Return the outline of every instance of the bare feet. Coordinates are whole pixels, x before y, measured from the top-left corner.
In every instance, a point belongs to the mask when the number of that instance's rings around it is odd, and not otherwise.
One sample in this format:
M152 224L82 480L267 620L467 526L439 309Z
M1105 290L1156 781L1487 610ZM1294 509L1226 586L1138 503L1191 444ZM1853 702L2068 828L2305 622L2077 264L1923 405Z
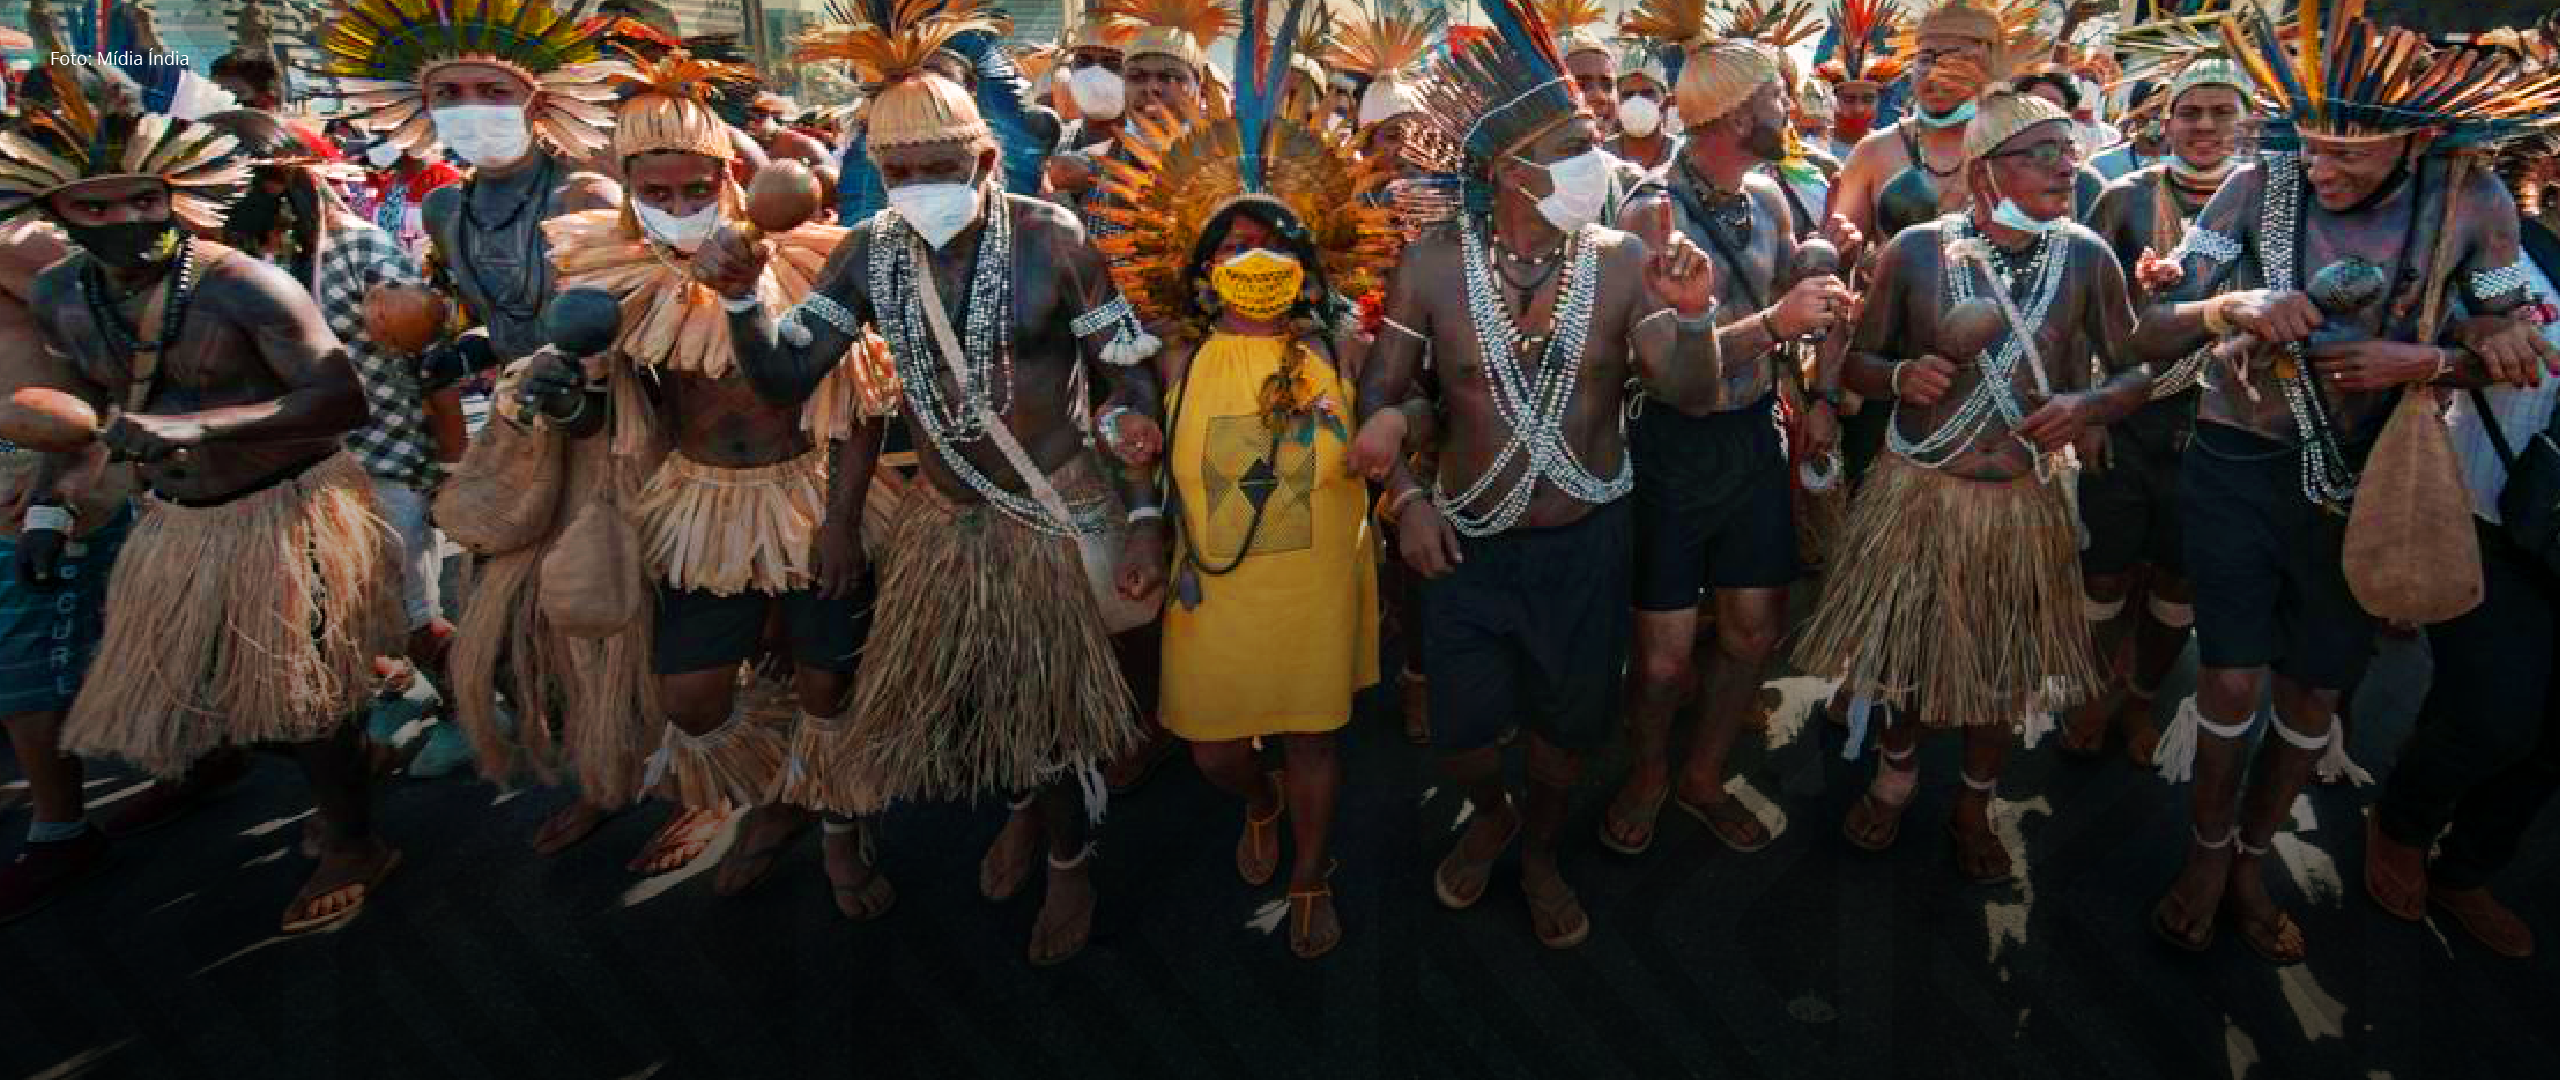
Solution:
M550 816L537 829L530 844L535 852L546 857L556 855L584 840L616 812L580 798Z
M895 903L896 890L877 868L876 858L866 827L840 828L830 825L822 837L823 862L836 908L844 918L857 922L871 921L886 914Z
M2248 849L2234 859L2222 904L2234 921L2244 942L2270 963L2285 966L2301 963L2306 951L2305 941L2297 922L2267 894L2262 866L2264 849Z
M1957 799L1948 827L1955 849L1955 856L1960 873L1974 884L1999 884L2012 880L2014 873L2012 858L1990 823L1991 798L1988 794L1967 791Z
M320 856L318 868L297 893L283 916L281 931L287 934L307 933L341 924L361 913L371 894L399 865L402 854L375 839L361 846Z
M1080 953L1088 945L1097 898L1089 873L1090 849L1069 863L1052 859L1043 905L1035 922L1029 956L1034 966L1052 966L1066 962Z
M1029 876L1044 832L1038 818L1028 806L1014 808L999 834L982 859L980 885L982 895L992 901L1006 901L1019 894Z
M685 809L679 812L657 831L626 867L633 873L652 876L672 872L685 866L701 856L730 816L726 811Z
M2429 889L2426 873L2426 850L2398 842L2380 828L2377 818L2369 815L2366 824L2366 859L2364 882L2369 896L2386 912L2405 921L2418 922L2424 918Z
M1458 842L1438 866L1434 874L1435 891L1441 903L1452 910L1466 910L1479 901L1488 886L1492 867L1520 831L1521 821L1516 809L1507 800L1503 805L1492 808L1479 808Z
M1565 882L1552 861L1523 858L1522 886L1531 910L1534 935L1542 944L1555 949L1571 948L1582 944L1589 936L1591 923L1576 894Z
M1671 794L1667 766L1652 766L1639 763L1631 768L1627 779L1605 810L1601 823L1600 842L1603 847L1618 854L1632 856L1644 854L1654 843L1660 811Z
M2167 942L2186 951L2203 952L2211 947L2215 934L2215 921L2222 903L2225 887L2232 877L2234 833L2226 825L2218 842L2210 841L2200 832L2192 839L2186 862L2167 893L2155 904L2152 914L2153 930Z
M2530 926L2512 910L2501 903L2486 889L2459 889L2437 886L2430 890L2429 899L2453 917L2457 924L2496 955L2513 960L2529 959L2535 951L2535 939Z
M727 897L741 895L764 881L780 857L813 818L807 810L786 804L775 803L759 806L749 811L740 825L739 836L715 872L713 886L716 895Z

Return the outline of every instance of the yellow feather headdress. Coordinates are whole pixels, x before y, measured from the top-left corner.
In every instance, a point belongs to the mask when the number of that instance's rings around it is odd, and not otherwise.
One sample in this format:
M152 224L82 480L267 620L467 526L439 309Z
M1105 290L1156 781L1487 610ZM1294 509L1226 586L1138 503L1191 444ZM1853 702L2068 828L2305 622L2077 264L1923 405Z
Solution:
M992 140L992 133L966 88L924 67L954 37L967 31L995 31L996 24L979 15L976 0L898 0L865 5L860 23L823 26L806 32L795 43L792 58L799 62L841 61L849 64L865 87L877 87L867 102L867 143L873 151L902 146Z
M533 92L531 120L534 133L560 151L581 159L607 147L614 89L607 80L625 65L600 59L600 46L611 22L592 16L593 0L581 0L564 9L546 0L336 0L316 43L321 61L315 73L338 81L361 125L389 133L390 142L422 154L436 141L424 87L440 67L464 63L494 66L520 77Z
M54 100L31 105L21 124L0 134L0 222L43 209L50 195L80 183L105 179L152 178L167 183L174 215L192 227L218 229L226 207L244 191L254 165L237 154L238 142L224 131L144 110L137 87L120 76L110 80L95 74L75 75L73 66L49 64L41 69L52 81Z
M1445 31L1447 14L1444 8L1425 6L1415 0L1371 0L1366 9L1337 28L1327 58L1334 67L1356 73L1369 81L1362 93L1356 118L1361 129L1421 109L1421 98L1410 88L1417 67L1424 61Z
M638 65L631 73L615 75L616 85L633 93L619 105L612 141L613 159L619 163L644 152L675 151L728 160L735 155L728 128L712 107L716 95L725 87L752 85L759 81L754 68L739 64L694 59L687 50L675 50L653 62Z
M1781 70L1775 45L1744 36L1721 34L1709 28L1705 0L1642 0L1622 24L1622 32L1656 42L1661 49L1677 51L1683 58L1672 94L1685 124L1698 125L1724 117L1764 87L1781 81ZM1782 20L1787 12L1754 11L1743 23L1745 29L1777 33L1781 24L1767 20L1773 13Z
M1531 5L1552 35L1558 56L1567 57L1587 51L1610 52L1609 43L1601 31L1610 16L1599 0L1534 0Z
M1235 28L1235 13L1221 0L1109 0L1104 9L1107 14L1135 25L1137 30L1124 51L1127 56L1166 55L1182 61L1197 70L1208 66L1208 49Z

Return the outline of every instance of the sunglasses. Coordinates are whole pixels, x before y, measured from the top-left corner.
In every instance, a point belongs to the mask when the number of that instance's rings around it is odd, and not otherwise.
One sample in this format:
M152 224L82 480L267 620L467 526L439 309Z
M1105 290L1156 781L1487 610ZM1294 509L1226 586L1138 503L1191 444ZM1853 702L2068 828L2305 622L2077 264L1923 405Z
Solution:
M2032 164L2043 167L2052 167L2065 164L2077 164L2082 158L2082 152L2075 142L2055 140L2043 142L2021 149L1997 152L1986 155L1988 159L2011 158L2027 158Z

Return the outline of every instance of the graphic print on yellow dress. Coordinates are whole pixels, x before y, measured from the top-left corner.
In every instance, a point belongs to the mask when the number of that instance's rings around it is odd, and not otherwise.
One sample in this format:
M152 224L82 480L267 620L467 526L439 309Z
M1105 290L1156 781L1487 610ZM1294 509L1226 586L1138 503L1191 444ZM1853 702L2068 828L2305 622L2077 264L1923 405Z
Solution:
M1160 714L1169 731L1192 741L1219 741L1288 733L1330 732L1347 723L1354 693L1378 681L1376 547L1364 482L1343 467L1353 389L1317 351L1303 353L1299 378L1300 410L1285 420L1276 442L1263 414L1262 392L1290 345L1280 338L1214 334L1201 345L1167 410L1175 418L1165 464L1179 494L1183 543L1198 545L1187 557L1177 551L1177 574L1195 566L1225 573L1196 573L1197 603L1169 603L1164 616Z

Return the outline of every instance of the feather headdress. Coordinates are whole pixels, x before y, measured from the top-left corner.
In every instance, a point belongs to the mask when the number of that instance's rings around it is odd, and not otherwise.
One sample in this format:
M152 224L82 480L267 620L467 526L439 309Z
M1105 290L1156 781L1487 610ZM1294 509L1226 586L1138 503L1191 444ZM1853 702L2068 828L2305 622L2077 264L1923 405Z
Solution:
M2286 41L2264 10L2226 15L2220 25L2235 58L2280 114L2269 126L2269 141L2278 145L2300 136L2347 141L2380 141L2429 131L2438 136L2434 148L2446 152L2484 148L2560 124L2560 74L2536 71L2516 54L2484 49L2434 50L2421 35L2405 29L2378 27L2363 17L2363 0L2302 0L2292 41Z
M862 85L876 88L868 102L865 136L871 151L904 146L993 140L993 134L967 89L924 66L938 53L949 52L957 37L970 32L993 32L995 25L978 16L975 0L867 0L849 13L854 21L813 28L795 41L792 58L799 62L839 61L849 64Z
M1110 160L1102 182L1107 195L1094 212L1118 227L1094 241L1111 261L1116 282L1149 321L1176 317L1189 309L1190 286L1182 277L1192 249L1209 220L1238 197L1261 196L1284 204L1307 228L1331 282L1343 295L1362 295L1374 288L1398 250L1391 212L1363 198L1372 185L1346 135L1318 129L1279 114L1279 97L1293 46L1286 29L1306 0L1291 0L1279 35L1264 34L1256 24L1268 15L1270 0L1248 0L1236 49L1237 100L1233 118L1179 126L1171 121L1133 116L1141 136L1126 141L1134 161Z
M1987 52L1980 62L1969 56L1948 57L1926 65L1924 77L1962 85L1970 97L2005 88L2011 77L2048 57L2053 38L2041 29L2048 6L2038 0L1942 0L1893 41L1893 52L1917 59L1921 38L1944 37L1980 43Z
M1365 10L1338 27L1327 60L1337 68L1353 72L1367 79L1356 115L1358 126L1364 130L1391 118L1419 111L1424 105L1412 85L1413 71L1437 44L1445 31L1448 17L1445 7L1425 6L1417 0L1369 0Z
M511 72L533 90L532 131L561 152L583 158L607 147L614 90L607 79L624 65L600 59L600 46L610 23L590 17L593 0L578 0L565 9L546 0L338 0L318 38L318 75L336 80L364 126L387 132L390 142L423 155L436 139L424 88L439 68L455 64L483 64Z
M1403 161L1429 177L1401 189L1422 197L1397 196L1398 205L1408 224L1418 230L1436 224L1459 210L1483 211L1491 206L1490 164L1574 117L1587 115L1565 70L1557 39L1526 0L1485 0L1481 7L1494 33L1452 44L1420 91L1424 106L1405 136Z
M1734 0L1721 32L1727 39L1748 39L1781 51L1813 38L1822 28L1822 21L1811 0Z
M219 229L226 206L241 194L251 175L251 163L237 155L237 141L226 132L143 110L140 87L109 69L48 63L40 69L51 81L52 101L30 104L21 124L0 134L0 222L43 209L50 195L85 181L147 177L167 183L174 215L190 226L206 230Z
M1624 33L1653 41L1666 53L1679 58L1672 94L1684 123L1695 125L1723 118L1765 86L1779 82L1782 73L1774 46L1748 37L1721 33L1709 28L1705 0L1642 0L1621 26ZM1768 12L1755 12L1745 23L1745 29L1780 31L1779 24L1766 21Z
M1900 77L1906 62L1889 43L1903 35L1908 27L1894 0L1837 0L1832 10L1831 20L1838 32L1835 58L1816 66L1816 76L1836 86L1859 84L1879 87ZM1887 40L1884 44L1875 40L1880 36Z
M614 77L618 86L632 94L619 105L612 140L612 156L617 163L646 152L675 151L728 160L735 156L728 128L713 106L723 89L756 84L756 70L743 65L695 59L681 48Z
M1610 15L1599 0L1533 0L1534 10L1544 23L1560 57L1568 57L1586 51L1610 52L1609 43L1603 31Z
M2144 104L2143 113L2164 112L2173 106L2176 98L2194 89L2218 85L2239 91L2245 100L2253 91L2246 73L2232 61L2227 39L2221 31L2221 20L2230 10L2230 0L2188 0L2179 14L2121 29L2113 38L2121 69L2120 83L2149 81L2167 89Z
M1106 13L1136 25L1136 31L1125 50L1127 56L1158 55L1171 56L1198 70L1208 66L1208 49L1235 27L1235 13L1221 0L1107 0Z
M1123 54L1140 29L1138 24L1101 3L1089 1L1063 35L1062 50L1070 53L1080 50L1094 50Z

